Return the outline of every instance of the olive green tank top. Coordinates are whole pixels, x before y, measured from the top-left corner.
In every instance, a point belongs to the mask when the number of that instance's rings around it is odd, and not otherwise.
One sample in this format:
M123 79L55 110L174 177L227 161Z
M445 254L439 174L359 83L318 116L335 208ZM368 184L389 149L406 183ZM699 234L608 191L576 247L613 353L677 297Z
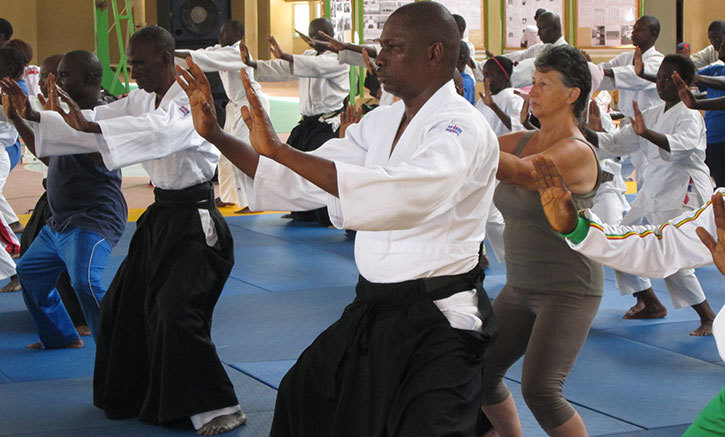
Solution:
M603 292L603 267L570 248L565 241L550 225L545 216L538 192L526 190L515 185L500 182L494 193L494 203L505 219L504 241L507 283L515 287L553 291L562 291L601 296ZM595 186L589 193L581 195L574 194L572 198L577 209L592 207L594 197L602 179L602 171L598 166L598 174ZM519 156L525 145L533 135L533 130L523 135L513 154ZM585 140L578 138L572 138L584 142L594 151L593 147Z

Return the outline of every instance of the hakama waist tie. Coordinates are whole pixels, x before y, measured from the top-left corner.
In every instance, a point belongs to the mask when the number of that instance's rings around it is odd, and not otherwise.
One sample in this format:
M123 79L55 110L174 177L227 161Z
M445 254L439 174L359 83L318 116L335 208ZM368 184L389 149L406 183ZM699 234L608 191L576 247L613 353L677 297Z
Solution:
M476 397L481 391L475 385L480 379L481 368L486 348L497 332L489 299L482 287L482 273L480 265L464 274L412 280L398 283L373 283L360 276L356 289L357 298L345 309L341 318L318 337L284 378L280 387L272 435L318 436L327 435L364 436L441 435L459 428L465 436L472 434L477 418ZM477 289L483 325L482 332L455 330L433 302L470 289Z

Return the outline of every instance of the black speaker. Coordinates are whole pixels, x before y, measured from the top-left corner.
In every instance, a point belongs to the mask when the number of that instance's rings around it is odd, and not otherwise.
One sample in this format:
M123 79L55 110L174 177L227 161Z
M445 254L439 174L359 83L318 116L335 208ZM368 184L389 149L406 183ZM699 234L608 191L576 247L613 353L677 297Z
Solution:
M157 13L158 25L168 30L176 40L176 49L196 49L218 44L219 30L222 24L230 18L230 0L157 0ZM223 127L225 116L224 107L228 100L218 73L206 73L210 83L215 103L218 121Z
M230 0L157 0L157 12L158 24L171 32L177 43L177 49L193 49L217 44L221 25L231 17Z

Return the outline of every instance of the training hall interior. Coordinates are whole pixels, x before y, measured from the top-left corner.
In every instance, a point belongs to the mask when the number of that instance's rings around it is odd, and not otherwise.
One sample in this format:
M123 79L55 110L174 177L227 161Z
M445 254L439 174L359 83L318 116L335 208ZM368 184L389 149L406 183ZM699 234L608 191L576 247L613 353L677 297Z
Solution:
M247 421L226 434L253 437L270 435L280 381L307 347L355 300L359 272L355 262L355 233L313 220L289 219L290 211L252 211L238 194L224 199L221 171L214 176L215 202L233 236L233 264L213 312L211 338ZM273 36L283 54L300 55L311 47L306 40L309 22L320 17L330 18L338 41L372 46L391 12L412 1L364 0L0 0L0 16L12 24L12 39L22 39L32 50L26 68L34 67L37 75L46 57L81 49L94 53L103 67L102 87L110 102L137 89L126 54L132 34L147 26L161 26L172 34L178 51L192 51L219 44L221 24L233 19L243 24L243 40L253 60L264 61L276 58L267 36ZM623 320L623 315L635 300L618 290L613 269L604 267L604 294L584 344L563 388L563 396L576 410L591 436L665 437L682 435L725 384L725 363L712 335L689 335L699 324L698 313L687 308L675 309L663 279L651 279L652 290L666 308L666 317ZM87 436L194 435L194 430L188 422L155 426L134 418L110 420L93 403L93 379L96 344L92 335L82 335L82 348L27 348L39 340L19 284L0 291L0 436ZM476 50L469 55L474 65L495 56L526 50L521 35L536 22L533 15L539 7L554 13L561 23L561 35L569 45L585 50L592 64L604 63L626 52L633 52L632 29L639 16L655 16L661 25L655 48L664 55L679 52L685 42L692 55L709 46L708 24L724 17L722 0L439 0L448 10L465 18L467 28L461 37ZM19 242L45 189L46 166L20 141L20 159L7 176L1 191L18 219L9 225ZM126 228L111 250L100 282L108 288L127 255L139 219L154 201L154 187L149 174L140 163L122 167L121 189L128 209ZM298 80L258 81L269 102L269 118L279 138L284 142L301 119ZM522 359L507 371L505 381L514 399L524 436L547 436L522 396ZM370 95L365 67L350 64L348 105L367 110L378 105L380 95ZM488 262L482 287L493 301L507 282L506 266L488 240L482 246ZM715 314L725 305L722 275L713 264L696 269L695 274ZM207 73L220 125L229 100L219 73ZM609 90L607 101L617 125L626 117L617 108L619 93ZM629 204L637 197L636 172L623 178ZM475 99L486 90L483 80L475 78ZM23 257L11 252L16 263ZM515 88L530 89L530 83Z

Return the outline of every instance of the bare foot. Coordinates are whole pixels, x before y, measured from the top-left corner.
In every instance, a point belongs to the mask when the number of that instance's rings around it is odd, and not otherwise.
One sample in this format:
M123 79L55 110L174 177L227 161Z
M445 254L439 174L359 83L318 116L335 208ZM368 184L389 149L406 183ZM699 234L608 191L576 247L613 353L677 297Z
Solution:
M667 311L665 307L650 307L646 306L643 302L639 301L635 305L630 308L622 317L624 319L656 319L663 318L667 315Z
M224 433L243 425L247 420L246 414L241 410L231 414L219 416L213 419L201 427L196 433L200 435L214 435Z
M15 292L20 291L22 288L17 275L13 275L11 278L10 282L0 289L0 293Z
M691 336L708 336L712 335L713 323L712 321L707 322L703 321L700 326L689 334Z
M636 304L627 311L623 317L623 319L653 319L664 318L667 314L666 308L659 300L656 296L652 288L650 288L637 292L633 294L637 300Z
M77 331L80 336L90 336L91 334L91 332L88 326L86 325L80 325L76 326L76 328Z
M237 214L245 214L253 212L247 207L245 207L243 208L238 210L233 213Z
M49 349L75 349L82 348L84 344L82 340L79 338L64 346L56 348L45 348L41 342L32 343L27 346L28 349L36 350Z

